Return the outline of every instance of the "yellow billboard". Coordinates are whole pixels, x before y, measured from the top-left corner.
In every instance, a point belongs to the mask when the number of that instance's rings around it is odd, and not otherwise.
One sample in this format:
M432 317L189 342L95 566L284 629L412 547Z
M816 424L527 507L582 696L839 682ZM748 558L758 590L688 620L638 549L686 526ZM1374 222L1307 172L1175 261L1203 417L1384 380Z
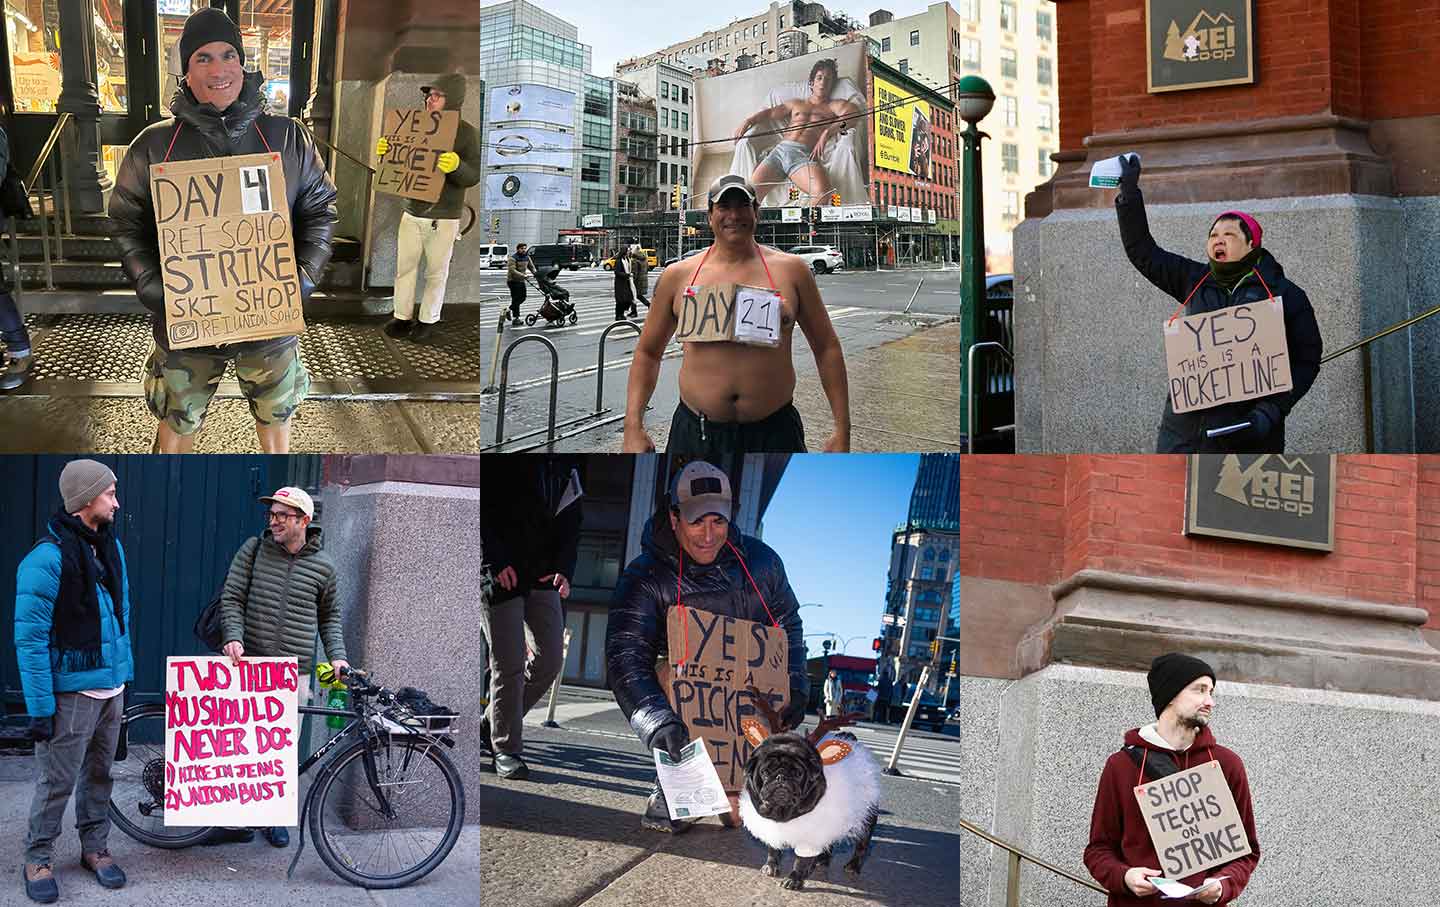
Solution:
M875 166L881 168L925 178L930 178L931 126L931 107L929 102L912 98L912 93L876 75L873 79L874 95Z

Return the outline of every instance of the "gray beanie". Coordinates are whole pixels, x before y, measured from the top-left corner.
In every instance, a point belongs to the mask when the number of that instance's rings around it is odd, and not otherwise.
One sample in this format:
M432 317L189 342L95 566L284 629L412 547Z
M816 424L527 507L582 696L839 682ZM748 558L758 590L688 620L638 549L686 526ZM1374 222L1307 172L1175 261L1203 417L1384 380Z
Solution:
M117 481L112 470L104 464L91 459L76 459L66 464L62 470L59 481L59 487L66 513L74 513L82 509Z

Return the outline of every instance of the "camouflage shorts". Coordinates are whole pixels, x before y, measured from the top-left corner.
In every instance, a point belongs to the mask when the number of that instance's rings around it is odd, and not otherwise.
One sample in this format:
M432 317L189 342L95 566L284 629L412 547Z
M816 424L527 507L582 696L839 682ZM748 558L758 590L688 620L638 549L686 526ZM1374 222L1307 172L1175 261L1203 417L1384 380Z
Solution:
M236 377L257 423L268 426L286 422L306 396L311 382L299 355L297 344L273 352L249 355L220 356L183 350L165 352L154 346L147 362L144 385L149 411L158 419L164 420L178 435L190 435L200 430L211 399L220 383L228 362L234 360Z

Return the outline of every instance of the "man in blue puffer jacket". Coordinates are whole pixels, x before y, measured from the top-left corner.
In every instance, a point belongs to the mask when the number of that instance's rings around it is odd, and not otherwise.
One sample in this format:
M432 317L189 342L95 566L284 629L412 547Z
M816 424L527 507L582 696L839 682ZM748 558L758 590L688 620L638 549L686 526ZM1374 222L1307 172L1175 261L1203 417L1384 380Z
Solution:
M734 527L730 481L721 469L697 459L680 471L671 484L668 520L658 514L646 523L642 539L643 553L627 566L616 587L607 623L606 652L609 680L617 703L645 747L665 749L676 761L690 737L686 726L668 703L656 673L656 657L667 652L666 615L682 594L685 605L723 615L769 624L771 614L787 636L790 697L781 717L788 728L802 722L809 689L800 609L778 553L757 539L741 535ZM672 821L659 784L651 792L641 825L658 831L681 832L694 820Z
M72 789L82 854L81 863L106 888L121 888L127 879L105 846L111 824L107 812L112 788L111 765L121 725L124 685L134 677L130 638L129 588L123 551L112 527L118 505L115 474L101 462L82 459L65 464L58 483L64 506L50 520L43 536L18 567L14 638L39 773L29 819L23 880L27 896L40 903L55 902L60 894L51 869L53 848Z

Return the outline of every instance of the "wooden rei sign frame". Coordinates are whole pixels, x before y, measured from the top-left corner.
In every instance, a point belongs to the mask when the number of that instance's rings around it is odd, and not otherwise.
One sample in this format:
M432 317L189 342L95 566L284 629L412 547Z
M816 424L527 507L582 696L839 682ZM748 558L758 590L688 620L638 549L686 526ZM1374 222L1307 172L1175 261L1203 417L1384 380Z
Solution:
M1254 0L1145 0L1146 32L1147 92L1156 93L1241 84L1255 83L1253 15Z

